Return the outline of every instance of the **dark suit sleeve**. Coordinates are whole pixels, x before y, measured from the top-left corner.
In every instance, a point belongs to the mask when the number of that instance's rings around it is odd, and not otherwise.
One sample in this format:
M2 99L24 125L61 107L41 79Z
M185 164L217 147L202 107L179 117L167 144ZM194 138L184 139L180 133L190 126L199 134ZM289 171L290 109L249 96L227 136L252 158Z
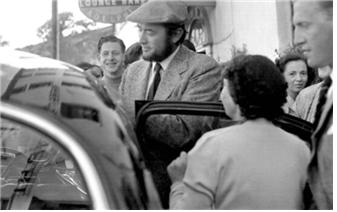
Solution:
M211 130L214 118L198 116L174 115L155 115L148 119L145 132L146 132L146 136L150 141L159 142L167 145L178 152L182 150L187 150L191 149L198 138L207 131ZM200 61L199 57L190 62L192 70L184 76L181 84L186 85L180 87L174 91L173 96L181 96L181 101L203 102L208 101L218 101L219 99L221 79L220 69L217 63L213 59L202 57Z

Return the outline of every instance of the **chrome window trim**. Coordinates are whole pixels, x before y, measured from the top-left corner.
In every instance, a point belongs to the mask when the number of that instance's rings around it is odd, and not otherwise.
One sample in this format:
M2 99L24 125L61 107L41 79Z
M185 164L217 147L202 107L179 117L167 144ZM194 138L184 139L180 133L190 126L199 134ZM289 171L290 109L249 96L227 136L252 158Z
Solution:
M91 198L94 210L106 210L110 209L109 207L108 200L104 192L102 181L100 179L97 171L93 163L85 151L76 141L71 135L67 134L59 127L53 123L50 122L40 116L33 113L32 112L11 104L5 102L1 102L0 106L0 110L1 118L8 118L14 121L25 124L31 126L48 135L55 140L65 147L71 152L73 157L79 162L78 165L81 172L86 183L87 188Z

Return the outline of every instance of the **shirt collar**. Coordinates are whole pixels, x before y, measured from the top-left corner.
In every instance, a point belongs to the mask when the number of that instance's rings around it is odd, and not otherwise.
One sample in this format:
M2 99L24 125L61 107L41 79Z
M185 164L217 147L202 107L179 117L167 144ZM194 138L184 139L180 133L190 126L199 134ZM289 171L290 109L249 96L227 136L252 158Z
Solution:
M173 59L179 50L180 48L180 46L178 46L176 50L168 57L162 61L160 62L159 62L161 66L163 71L166 70L170 63ZM154 67L154 63L156 62L151 62L153 63L152 66L153 67Z

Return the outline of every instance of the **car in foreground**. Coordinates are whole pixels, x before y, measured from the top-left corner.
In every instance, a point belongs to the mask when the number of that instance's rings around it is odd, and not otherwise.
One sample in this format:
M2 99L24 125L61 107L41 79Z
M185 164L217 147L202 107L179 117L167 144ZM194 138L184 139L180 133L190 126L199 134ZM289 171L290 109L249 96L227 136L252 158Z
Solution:
M0 186L1 190L1 209L160 209L161 207L151 175L145 166L137 142L132 136L127 128L123 114L119 113L118 104L109 94L96 83L94 78L75 67L63 62L18 51L0 50L1 102L0 106L1 122L1 179Z

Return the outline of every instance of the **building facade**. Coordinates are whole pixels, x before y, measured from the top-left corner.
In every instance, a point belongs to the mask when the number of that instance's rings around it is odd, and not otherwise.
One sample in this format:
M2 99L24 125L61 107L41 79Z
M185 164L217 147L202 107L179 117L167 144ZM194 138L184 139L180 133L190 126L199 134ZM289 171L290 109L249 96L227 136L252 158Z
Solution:
M198 52L203 52L213 57L220 62L225 62L231 59L235 55L240 53L257 54L261 54L267 56L271 59L275 59L279 53L291 45L292 37L291 17L292 17L290 1L270 0L218 0L214 1L187 1L189 14L189 22L187 26L188 32L188 39L194 43Z

